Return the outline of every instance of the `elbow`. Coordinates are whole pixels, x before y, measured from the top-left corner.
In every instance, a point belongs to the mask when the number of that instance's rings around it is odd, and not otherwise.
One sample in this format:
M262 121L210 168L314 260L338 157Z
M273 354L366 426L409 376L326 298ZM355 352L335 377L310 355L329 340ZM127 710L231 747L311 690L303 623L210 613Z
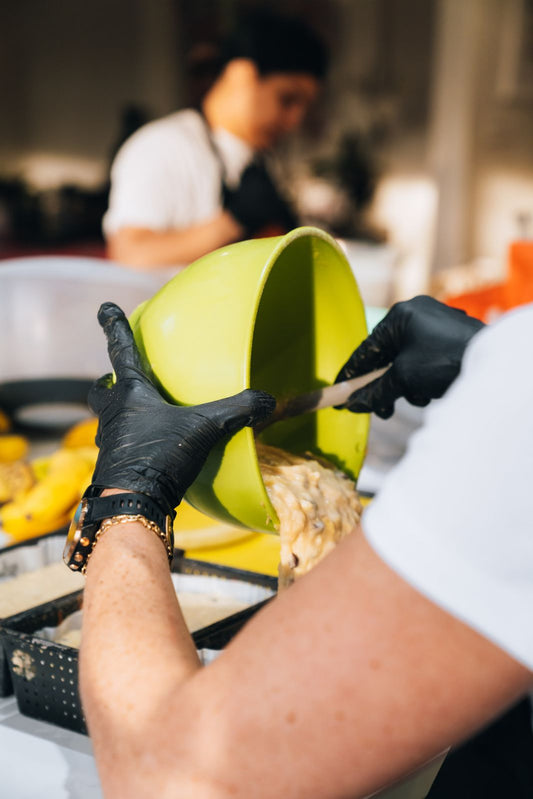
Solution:
M151 261L147 247L146 235L143 231L124 229L117 232L111 235L107 238L107 254L110 259L119 264L142 270L157 265Z

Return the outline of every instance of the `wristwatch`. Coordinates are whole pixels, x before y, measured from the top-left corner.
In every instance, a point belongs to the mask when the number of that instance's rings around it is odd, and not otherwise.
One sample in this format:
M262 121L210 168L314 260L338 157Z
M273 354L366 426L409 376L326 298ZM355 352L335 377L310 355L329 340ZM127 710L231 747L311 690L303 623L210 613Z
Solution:
M86 491L75 512L68 533L63 555L64 562L73 570L85 573L87 563L101 533L111 525L134 521L138 521L148 529L153 530L161 539L166 548L169 562L172 560L174 547L173 524L176 512L166 513L148 496L138 493L121 493L100 497L104 487L91 485Z

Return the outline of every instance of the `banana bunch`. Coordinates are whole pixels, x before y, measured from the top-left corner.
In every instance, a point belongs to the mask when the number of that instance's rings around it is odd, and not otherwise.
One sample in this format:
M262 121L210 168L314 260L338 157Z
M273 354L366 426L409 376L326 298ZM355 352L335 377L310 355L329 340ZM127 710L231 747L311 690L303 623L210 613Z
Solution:
M67 431L62 441L62 447L70 449L94 446L98 423L97 418L91 418L82 421L76 424Z
M14 463L25 458L30 447L28 439L23 436L18 436L11 433L11 419L0 409L0 467L7 463ZM0 473L0 496L1 490L2 477Z
M29 442L24 436L7 433L0 435L0 464L11 463L25 458L29 449Z
M35 482L35 477L30 465L24 461L19 460L12 463L0 463L0 505L12 500L19 499L32 487Z
M0 408L0 466L7 463L13 463L26 457L29 449L29 442L24 436L11 434L11 420Z
M18 498L28 491L34 483L34 477L30 465L23 460L29 451L29 442L22 436L10 434L11 428L11 420L0 408L0 505L14 498Z
M78 424L69 430L61 443L61 447L49 456L29 462L22 460L4 464L0 463L0 503L4 503L0 509L0 523L4 531L17 541L43 534L61 528L68 523L81 496L90 483L98 452L94 442L97 421L91 419ZM20 482L16 482L14 473L9 484L7 478L7 466L16 471ZM4 466L4 484L2 480L2 466ZM21 477L26 474L25 482Z

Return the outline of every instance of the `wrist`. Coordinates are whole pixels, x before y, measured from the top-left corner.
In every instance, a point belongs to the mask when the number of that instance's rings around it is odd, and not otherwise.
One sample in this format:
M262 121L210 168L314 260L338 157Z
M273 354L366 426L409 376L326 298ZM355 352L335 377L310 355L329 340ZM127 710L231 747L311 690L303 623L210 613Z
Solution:
M98 571L98 564L111 564L117 575L127 579L133 564L145 563L147 558L156 559L162 574L169 566L169 559L167 549L157 535L156 535L133 518L124 524L115 524L109 527L100 534L86 565L85 575L90 579L95 570Z
M99 539L109 528L118 526L122 529L127 528L130 532L132 524L143 527L157 535L165 547L169 562L172 560L174 548L172 524L175 513L165 511L151 497L128 490L105 488L101 491L97 485L92 485L87 490L78 507L70 527L64 553L64 560L71 569L84 572L90 557Z
M171 564L173 556L173 539L172 525L170 521L170 527L164 528L142 515L126 515L114 516L104 519L95 535L94 550L99 542L106 539L111 531L115 537L120 537L120 530L124 534L122 543L128 542L133 533L136 537L136 549L140 538L143 544L148 540L154 541L158 538L164 548L168 564ZM147 537L147 532L153 534Z

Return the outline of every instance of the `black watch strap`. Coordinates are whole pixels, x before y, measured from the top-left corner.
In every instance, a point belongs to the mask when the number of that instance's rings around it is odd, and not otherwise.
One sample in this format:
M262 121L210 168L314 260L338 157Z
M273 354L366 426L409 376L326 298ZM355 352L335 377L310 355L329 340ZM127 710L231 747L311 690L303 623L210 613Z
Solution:
M87 512L86 522L90 524L102 521L107 518L122 515L141 515L155 523L161 530L165 530L167 514L149 497L143 494L135 493L121 493L103 497L99 496L91 499Z
M165 545L169 559L171 562L174 549L172 523L175 517L175 510L165 513L155 501L146 495L138 493L118 493L103 497L99 495L103 488L92 484L86 491L76 511L69 530L63 556L65 563L73 570L84 572L89 558L98 538L98 531L104 521L116 519L116 523L127 521L129 517L138 517L139 521L157 533Z

